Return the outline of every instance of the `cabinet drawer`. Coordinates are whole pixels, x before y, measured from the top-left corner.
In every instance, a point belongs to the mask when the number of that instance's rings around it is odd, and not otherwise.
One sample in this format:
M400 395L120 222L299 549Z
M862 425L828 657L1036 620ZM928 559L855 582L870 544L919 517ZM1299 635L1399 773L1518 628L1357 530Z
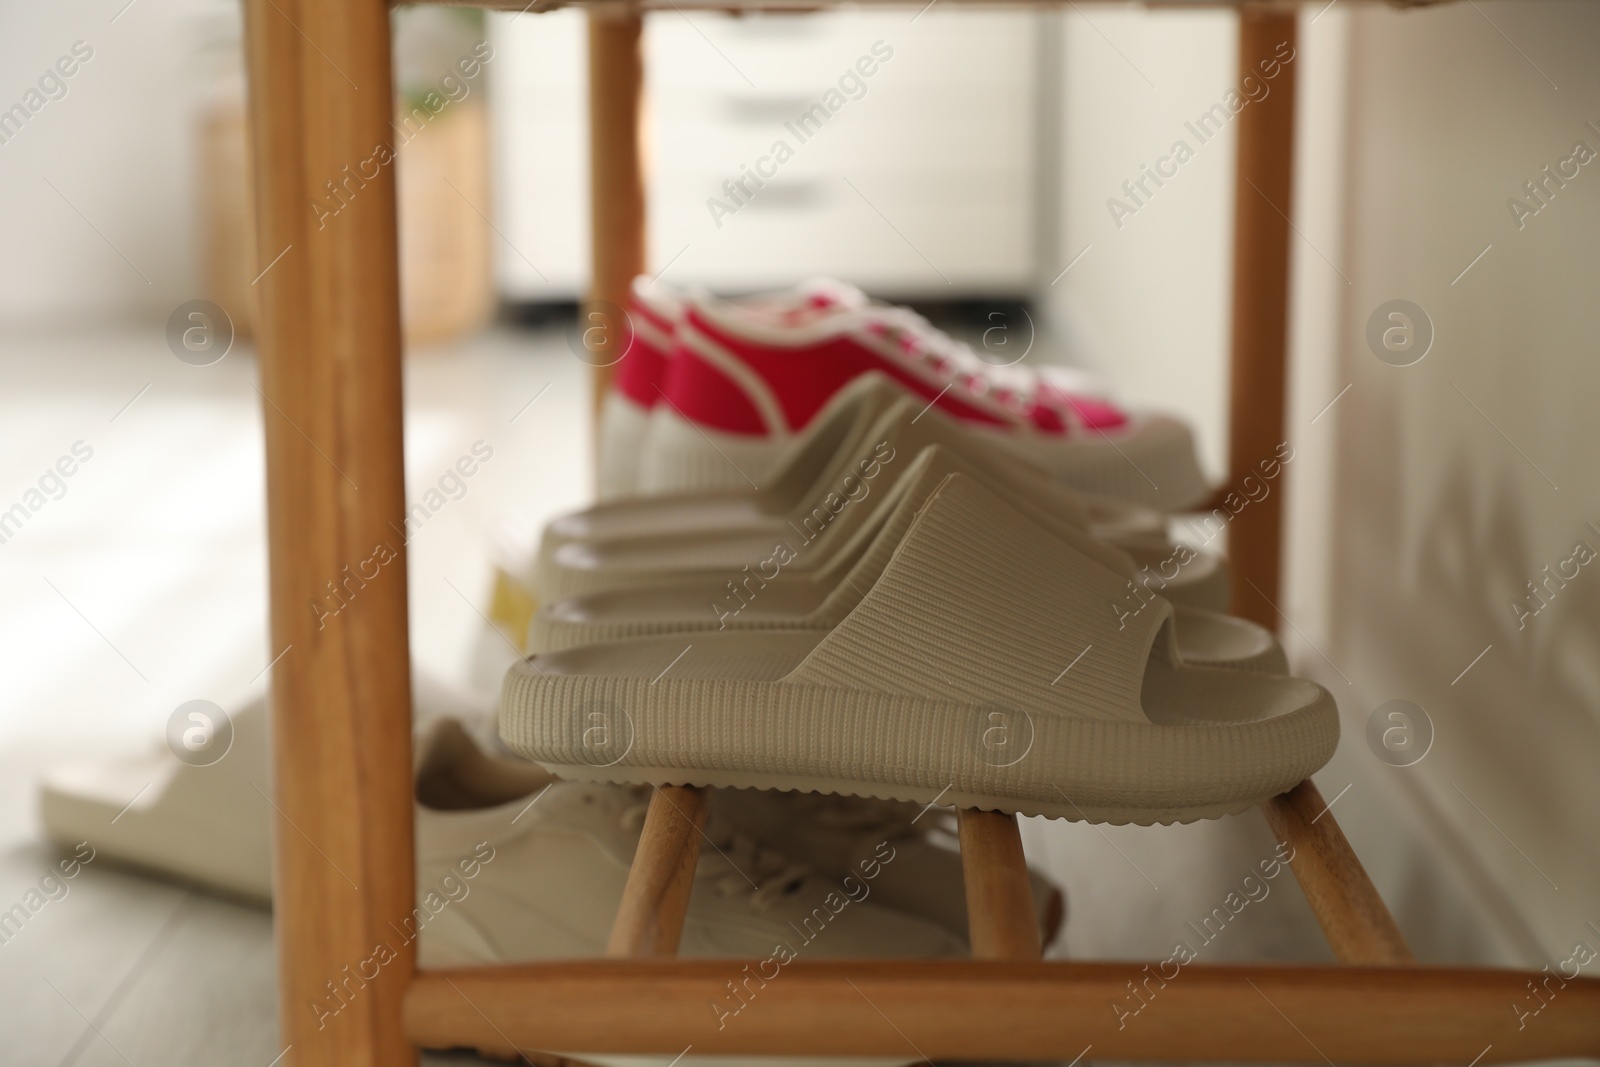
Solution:
M651 262L670 279L736 290L786 285L807 274L833 274L894 296L1014 293L1032 282L1037 116L1034 14L943 10L936 7L912 23L912 11L853 11L732 18L706 13L655 12L646 19L646 137ZM508 295L523 299L569 299L583 286L589 266L587 95L583 14L559 12L520 20L495 15L494 89L500 276ZM716 226L706 201L759 163L772 173L772 148L781 139L794 152L756 196ZM837 110L799 135L792 127L880 39L895 50L851 97L833 97Z
M1017 170L996 175L951 171L862 171L845 178L834 175L781 176L731 213L714 218L706 200L720 193L721 175L661 175L650 197L652 257L663 264L677 254L665 277L739 290L790 284L797 278L813 274L834 274L876 290L899 294L940 293L953 296L1016 290L1032 281L1032 184L1029 172ZM977 211L951 211L951 204L982 205Z

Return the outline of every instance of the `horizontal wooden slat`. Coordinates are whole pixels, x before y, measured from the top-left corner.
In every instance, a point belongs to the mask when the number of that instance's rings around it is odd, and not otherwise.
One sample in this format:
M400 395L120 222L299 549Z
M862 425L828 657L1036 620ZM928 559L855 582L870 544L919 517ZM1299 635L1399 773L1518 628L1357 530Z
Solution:
M509 1040L526 1049L675 1055L692 1045L695 1054L869 1055L938 1058L1073 1058L1092 1045L1092 1059L1343 1063L1488 1063L1600 1054L1600 978L1559 982L1540 972L1426 967L1188 965L1163 982L1154 964L1094 962L792 960L767 982L746 981L745 961L656 959L567 962L421 973L410 986L405 1002L406 1033L422 1047L441 1048ZM1530 1012L1541 1003L1528 992L1528 981L1549 981L1542 1012L1519 1019L1517 1008ZM745 1004L731 998L728 982L739 984ZM1143 1002L1130 993L1130 981L1143 991Z

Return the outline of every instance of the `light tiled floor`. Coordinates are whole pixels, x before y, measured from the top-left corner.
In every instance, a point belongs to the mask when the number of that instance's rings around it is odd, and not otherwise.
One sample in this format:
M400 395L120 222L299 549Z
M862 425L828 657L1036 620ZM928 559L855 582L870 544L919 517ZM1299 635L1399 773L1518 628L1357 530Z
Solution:
M56 857L38 836L34 789L40 770L67 757L143 749L155 743L175 706L198 697L232 708L264 687L267 662L262 416L253 358L244 348L206 369L175 360L159 332L90 331L9 338L0 359L0 499L7 508L79 440L93 455L0 549L0 741L0 901L20 900ZM0 1062L7 1064L231 1064L264 1067L277 1055L270 918L266 913L93 863L0 950ZM479 440L495 450L461 494L429 518L411 540L412 642L419 667L466 685L507 652L486 642L479 611L487 602L490 538L529 536L548 515L580 503L589 481L586 369L552 330L537 334L492 332L465 343L419 352L407 362L407 495L415 500Z
M150 747L177 704L199 697L230 707L261 689L272 652L266 642L261 413L252 358L242 349L209 369L174 360L158 333L104 331L11 337L0 355L0 508L7 507L80 440L94 455L0 552L0 899L12 902L35 886L56 853L39 839L34 796L39 772L62 758ZM278 1056L270 916L254 909L95 863L0 949L0 1061L7 1065L267 1066ZM421 668L459 685L492 680L507 651L483 633L492 540L529 538L546 516L582 502L589 480L586 376L558 330L494 333L409 358L407 460L409 495L415 500L478 440L495 455L411 540L412 651ZM1071 914L1057 954L1164 960L1275 849L1265 823L1254 814L1191 827L1145 829L1033 823L1024 828L1030 855L1067 886ZM1303 900L1286 875L1197 952L1205 960L1329 958ZM1390 880L1404 888L1400 918L1426 959L1477 959L1487 954L1465 907L1451 896L1448 874L1414 858ZM1358 825L1378 825L1387 813L1362 813L1355 796L1339 808Z

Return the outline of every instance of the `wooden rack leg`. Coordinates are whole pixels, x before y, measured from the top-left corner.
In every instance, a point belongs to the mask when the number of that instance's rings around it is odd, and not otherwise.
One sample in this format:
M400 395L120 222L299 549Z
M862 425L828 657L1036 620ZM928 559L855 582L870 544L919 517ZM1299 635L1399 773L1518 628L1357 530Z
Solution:
M1038 960L1042 953L1041 936L1016 817L995 812L961 809L957 817L972 955L978 959Z
M1352 964L1398 964L1415 962L1396 924L1314 784L1309 779L1291 791L1274 798L1263 808L1276 836L1293 848L1292 868L1331 947L1342 962Z
M646 267L646 189L642 140L643 59L641 50L642 16L636 8L592 7L588 15L592 251L592 281L582 323L594 365L594 398L598 407L630 333L619 313L628 306L629 285Z
M662 785L653 795L606 951L609 957L674 956L680 940L700 852L709 799L707 789Z
M1285 441L1286 367L1289 291L1288 280L1297 60L1281 63L1280 46L1296 47L1296 10L1244 6L1239 13L1239 69L1259 79L1262 59L1280 63L1270 95L1241 112L1237 121L1230 426L1230 489L1239 493L1247 475L1261 481L1259 464L1282 459L1277 450ZM1249 504L1228 524L1228 550L1234 577L1231 611L1276 631L1283 496L1281 489Z
M399 300L394 164L373 146L393 146L389 6L385 0L247 0L245 14L257 199L260 387L266 443L274 753L274 890L282 1040L295 1067L399 1067L416 1061L401 1027L401 1005L414 965L414 888Z

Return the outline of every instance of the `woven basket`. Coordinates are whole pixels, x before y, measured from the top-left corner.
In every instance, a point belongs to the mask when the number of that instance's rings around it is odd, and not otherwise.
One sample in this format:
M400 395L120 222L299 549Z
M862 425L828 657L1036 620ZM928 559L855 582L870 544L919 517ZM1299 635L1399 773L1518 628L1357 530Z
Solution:
M441 342L470 332L486 323L494 306L489 216L488 115L481 99L467 99L444 108L408 140L397 134L397 211L399 220L402 327L409 345ZM256 288L251 284L268 264L255 247L253 181L244 108L239 100L216 102L203 116L201 135L203 261L208 297L226 309L233 321L236 337L247 338L254 334ZM402 116L395 125L405 130Z

